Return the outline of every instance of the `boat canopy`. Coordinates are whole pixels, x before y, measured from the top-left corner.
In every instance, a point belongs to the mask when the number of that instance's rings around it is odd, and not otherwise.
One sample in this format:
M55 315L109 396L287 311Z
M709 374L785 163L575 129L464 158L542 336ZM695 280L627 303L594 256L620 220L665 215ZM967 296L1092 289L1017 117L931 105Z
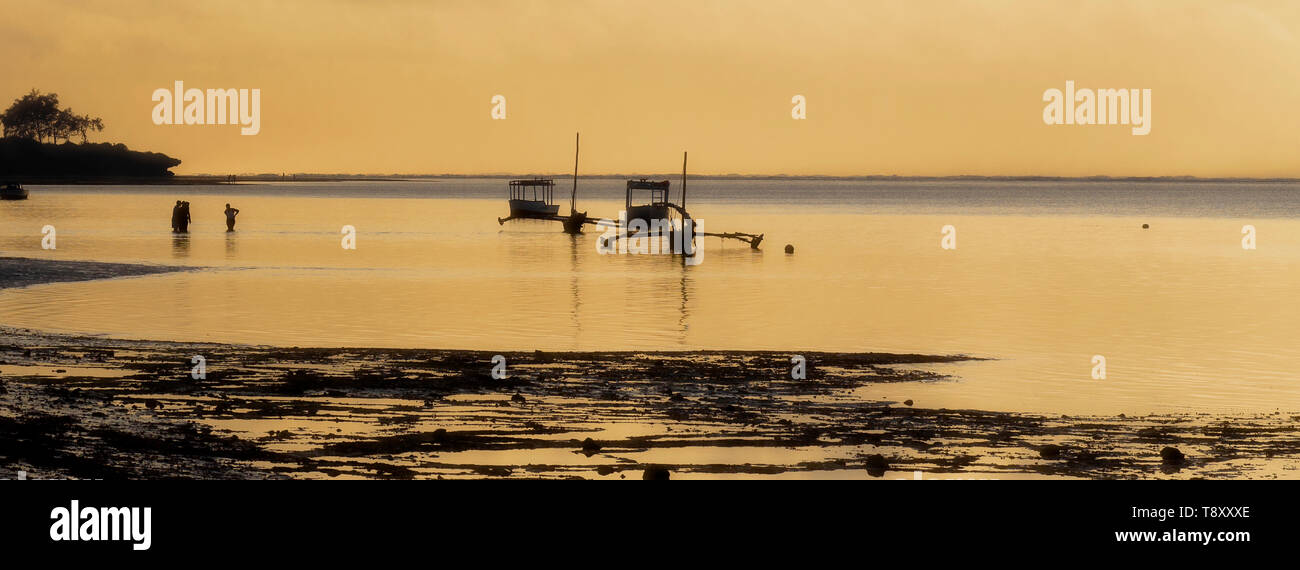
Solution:
M549 204L553 203L553 191L555 184L554 179L536 179L514 180L509 181L509 200L528 200Z
M641 179L637 180L628 180L627 185L626 204L629 206L633 205L634 190L644 190L649 192L637 192L636 195L648 195L649 201L644 204L660 205L668 203L668 194L670 186L670 182L666 180L662 181L650 181L646 179Z

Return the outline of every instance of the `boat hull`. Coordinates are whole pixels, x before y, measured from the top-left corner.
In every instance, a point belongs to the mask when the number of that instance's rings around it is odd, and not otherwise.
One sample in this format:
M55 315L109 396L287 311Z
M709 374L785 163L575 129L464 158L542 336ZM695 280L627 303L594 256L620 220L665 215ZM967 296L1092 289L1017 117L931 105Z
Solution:
M651 204L650 205L630 206L626 206L627 218L630 225L632 220L641 219L649 227L652 222L666 220L670 218L670 211L667 205Z
M509 199L510 216L518 218L550 218L558 215L559 205L549 204L540 201Z

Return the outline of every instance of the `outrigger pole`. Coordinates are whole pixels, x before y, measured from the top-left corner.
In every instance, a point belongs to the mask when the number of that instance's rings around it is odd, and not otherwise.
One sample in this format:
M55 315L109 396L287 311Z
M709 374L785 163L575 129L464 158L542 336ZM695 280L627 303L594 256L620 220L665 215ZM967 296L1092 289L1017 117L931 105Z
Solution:
M712 233L708 232L696 232L695 235L706 237L716 237L724 239L735 239L749 244L751 248L757 250L759 246L764 238L764 234L754 234L739 232ZM684 150L683 155L682 188L682 198L680 206L676 208L683 216L683 218L690 219L690 216L686 209L687 170L688 152Z

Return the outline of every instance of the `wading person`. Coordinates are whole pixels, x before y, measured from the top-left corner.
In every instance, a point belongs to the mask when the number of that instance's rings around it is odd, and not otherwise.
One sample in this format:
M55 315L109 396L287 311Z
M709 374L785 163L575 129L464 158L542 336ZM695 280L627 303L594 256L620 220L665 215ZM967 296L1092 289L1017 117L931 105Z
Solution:
M236 218L240 211L239 209L232 208L228 202L224 211L226 218L227 232L233 232Z
M191 222L190 209L190 203L187 201L182 201L179 206L180 210L178 220L178 231L182 233L188 233L188 226Z
M173 207L171 219L171 228L173 232L180 232L180 222L182 201L177 199L175 206Z

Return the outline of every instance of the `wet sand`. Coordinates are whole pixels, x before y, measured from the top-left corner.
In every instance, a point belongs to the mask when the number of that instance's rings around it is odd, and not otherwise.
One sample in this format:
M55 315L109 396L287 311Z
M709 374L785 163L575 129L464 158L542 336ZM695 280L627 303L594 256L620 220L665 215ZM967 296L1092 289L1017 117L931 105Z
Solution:
M1142 416L1045 416L992 411L934 409L908 399L908 388L919 382L960 382L913 366L968 359L959 355L804 353L809 365L806 380L791 380L789 353L757 351L506 353L507 378L491 377L493 352L407 349L297 348L117 340L0 327L0 479L26 470L28 478L577 478L600 479L759 477L792 478L974 478L1069 477L1092 478L1293 478L1300 463L1299 417L1280 413L1224 416L1196 413ZM25 274L3 282L30 284L46 273L60 281L113 271L107 265L25 260ZM859 387L889 382L890 399L865 398ZM205 378L191 378L195 354L205 357Z
M190 268L165 266L79 261L66 261L11 257L0 257L0 289L49 283L91 280L146 275L176 271L193 270Z

